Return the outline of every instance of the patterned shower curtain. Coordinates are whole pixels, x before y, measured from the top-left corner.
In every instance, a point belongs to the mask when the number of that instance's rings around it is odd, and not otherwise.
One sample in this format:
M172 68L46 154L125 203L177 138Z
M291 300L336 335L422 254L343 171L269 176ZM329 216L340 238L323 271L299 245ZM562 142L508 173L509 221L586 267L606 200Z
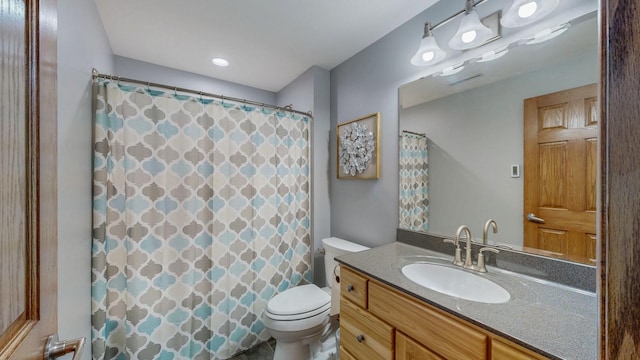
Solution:
M260 317L267 301L277 293L298 284L311 282L310 234L309 119L302 116L124 85L105 80L97 80L94 151L92 281L92 350L94 359L224 359L269 338Z
M428 160L427 137L406 132L402 132L400 136L399 153L399 227L404 229L420 231L426 231L428 228L429 208L428 193Z

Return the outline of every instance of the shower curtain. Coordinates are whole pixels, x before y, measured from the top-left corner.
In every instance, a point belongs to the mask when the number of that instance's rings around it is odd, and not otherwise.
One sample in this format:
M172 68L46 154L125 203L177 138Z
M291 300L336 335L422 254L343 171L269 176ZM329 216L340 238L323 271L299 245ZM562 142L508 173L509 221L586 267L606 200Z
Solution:
M402 132L400 136L399 151L399 227L404 229L420 231L426 231L428 228L429 208L428 193L428 159L427 138L422 135L418 135L406 132Z
M267 301L277 293L295 285L311 282L310 234L309 119L302 116L126 85L102 79L96 81L94 153L92 277L92 350L94 359L224 359L269 338L260 317Z

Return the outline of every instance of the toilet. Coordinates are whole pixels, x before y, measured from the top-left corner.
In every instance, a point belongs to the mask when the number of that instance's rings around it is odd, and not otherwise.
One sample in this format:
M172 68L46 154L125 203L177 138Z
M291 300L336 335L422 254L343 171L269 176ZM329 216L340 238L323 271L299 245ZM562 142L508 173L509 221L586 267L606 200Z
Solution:
M338 264L333 258L346 254L362 251L370 248L335 237L323 239L325 271L328 287L320 288L314 284L302 285L288 289L270 299L263 313L262 319L265 327L269 333L276 341L274 360L331 360L336 358L336 344L333 332L337 326L335 320L336 316L332 316L332 296L334 300L334 311L339 298L339 287L335 282L335 269Z

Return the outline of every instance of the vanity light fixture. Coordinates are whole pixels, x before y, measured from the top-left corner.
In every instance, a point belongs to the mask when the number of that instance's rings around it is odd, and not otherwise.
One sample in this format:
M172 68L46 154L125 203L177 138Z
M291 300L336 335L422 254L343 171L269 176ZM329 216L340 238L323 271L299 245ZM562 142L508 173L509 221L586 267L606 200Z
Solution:
M502 57L503 56L508 53L509 49L507 45L504 48L491 50L484 53L483 53L481 58L476 61L478 62L487 62L495 60Z
M460 64L450 66L443 69L439 76L449 76L458 73L464 69L464 63L460 63Z
M446 52L438 46L434 37L431 30L430 23L426 22L424 28L424 34L422 39L418 50L411 60L411 63L416 66L420 66L431 65L435 64L441 61L446 56Z
M547 41L556 37L560 35L566 31L570 26L569 22L564 24L558 25L538 32L531 37L523 41L523 43L528 45L541 43Z
M480 46L493 35L493 31L482 23L475 9L474 2L473 0L466 0L464 16L463 17L456 33L450 40L448 44L450 48L458 50L464 50Z
M501 21L502 26L512 28L524 26L532 23L544 17L552 12L559 5L559 0L511 0L504 9Z

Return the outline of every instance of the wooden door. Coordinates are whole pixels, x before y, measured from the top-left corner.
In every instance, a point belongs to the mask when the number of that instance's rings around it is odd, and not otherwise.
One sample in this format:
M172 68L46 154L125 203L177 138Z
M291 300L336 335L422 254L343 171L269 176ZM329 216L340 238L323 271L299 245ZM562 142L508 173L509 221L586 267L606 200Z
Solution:
M584 86L524 100L524 246L549 255L589 264L595 264L596 254L596 195L598 136L598 109L597 84Z
M57 140L56 119L56 2L51 0L0 0L0 112L0 186L0 359L41 359L47 337L57 331L57 251L56 144Z

